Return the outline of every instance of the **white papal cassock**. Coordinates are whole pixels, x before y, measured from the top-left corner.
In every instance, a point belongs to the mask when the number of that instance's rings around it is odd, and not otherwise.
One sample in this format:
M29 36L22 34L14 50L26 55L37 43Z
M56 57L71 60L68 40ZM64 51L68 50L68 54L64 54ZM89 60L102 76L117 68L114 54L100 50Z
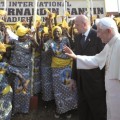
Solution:
M120 120L120 35L118 35L120 34L116 35L106 44L104 49L98 54L94 56L85 56L77 55L77 69L90 69L99 67L101 70L105 65L105 84L106 94L107 112L107 120Z

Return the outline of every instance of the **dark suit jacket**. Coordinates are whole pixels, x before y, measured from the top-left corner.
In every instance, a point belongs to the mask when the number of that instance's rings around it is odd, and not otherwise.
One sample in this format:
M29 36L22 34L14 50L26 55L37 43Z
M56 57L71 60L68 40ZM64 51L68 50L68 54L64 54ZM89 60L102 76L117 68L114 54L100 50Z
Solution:
M84 97L89 99L90 98L97 98L105 96L104 74L104 70L100 70L99 68L88 70L81 70L83 69L77 70L76 67L76 61L73 62L72 75L72 79L77 80L78 92L79 93L84 95ZM82 35L79 35L81 34L75 36L75 47L74 49L76 54L79 55L86 55L90 56L94 55L98 53L104 48L104 43L103 45L101 41L97 36L96 31L94 29L90 29L90 31L86 39L86 42L83 49L80 43L80 42Z

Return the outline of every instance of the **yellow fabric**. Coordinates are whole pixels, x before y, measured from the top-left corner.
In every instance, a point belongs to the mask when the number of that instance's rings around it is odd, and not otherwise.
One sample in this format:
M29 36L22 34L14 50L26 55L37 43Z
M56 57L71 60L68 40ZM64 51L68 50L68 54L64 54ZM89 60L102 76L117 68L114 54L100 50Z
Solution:
M0 42L0 52L6 52L6 48L5 44Z
M12 29L10 25L6 25L6 29L7 28L12 31Z
M61 15L57 15L57 18L62 17Z
M44 10L50 15L51 14L52 16L52 20L55 16L55 13L51 13L47 8Z
M117 25L120 23L120 17L113 18L115 21Z
M45 26L45 22L42 22L41 25L44 26Z
M8 94L11 90L12 89L10 85L9 85L7 86L6 86L2 92L3 96L4 95Z
M44 10L48 13L50 13L50 12L47 8Z
M70 17L71 16L69 12L67 10L65 13L66 16Z
M0 22L4 23L4 21L0 19Z
M54 38L53 33L55 29L58 29L62 35L62 31L61 27L57 26L54 26L52 30L52 35Z
M41 19L42 18L38 15L34 16L36 17L36 21L40 21Z
M64 19L62 23L62 27L64 28L68 28L69 27L67 21Z
M5 74L6 70L0 70L0 74Z
M57 26L61 26L62 24L62 22L61 22L57 24Z
M52 62L51 67L54 68L60 68L70 65L71 67L72 59L68 58L70 59L63 59L55 57L52 57Z
M43 29L45 34L48 34L48 27L44 27Z
M52 19L55 18L55 13L52 13Z
M21 26L16 30L16 34L21 37L22 36L26 35L30 30L29 29L24 27L25 26Z
M40 26L41 22L41 16L37 15L35 15L35 20L37 21L35 21L33 26L34 28L35 30L36 28L36 27Z
M13 28L15 31L18 26L22 26L22 22L18 21L18 23L17 21L13 27Z
M6 52L6 48L9 47L11 47L11 45L8 45L0 42L0 52ZM1 56L0 55L0 57L1 57Z
M2 16L7 15L7 11L3 10L0 10L0 15Z
M1 61L3 57L0 53L0 59Z
M78 33L78 30L76 29L73 30L75 31L73 32Z
M6 48L11 47L11 46L12 45L4 44Z

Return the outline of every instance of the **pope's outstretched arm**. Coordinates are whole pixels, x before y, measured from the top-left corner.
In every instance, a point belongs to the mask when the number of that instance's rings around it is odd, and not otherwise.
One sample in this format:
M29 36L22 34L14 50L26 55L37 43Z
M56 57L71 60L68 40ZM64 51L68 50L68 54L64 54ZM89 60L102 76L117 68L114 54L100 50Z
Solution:
M67 55L72 58L76 60L77 66L76 65L77 69L93 69L99 67L101 70L103 68L105 64L105 60L104 59L106 58L100 56L104 56L102 55L106 53L103 51L101 53L94 56L89 56L81 55L77 55L69 48L70 47L64 46L63 50L65 53Z

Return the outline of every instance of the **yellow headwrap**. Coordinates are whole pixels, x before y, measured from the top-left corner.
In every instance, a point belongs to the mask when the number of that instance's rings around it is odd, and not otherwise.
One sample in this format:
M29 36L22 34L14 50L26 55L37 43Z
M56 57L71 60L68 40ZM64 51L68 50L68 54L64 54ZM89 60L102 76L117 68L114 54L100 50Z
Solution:
M0 16L2 16L7 15L7 11L3 10L0 10Z
M15 29L13 30L16 30L18 26L22 26L22 22L19 21L17 22L16 23L13 28Z
M4 21L0 19L0 22L4 23Z
M21 26L16 30L16 34L21 37L27 34L30 30L30 29L23 27L25 26Z
M67 28L69 28L67 21L64 19L62 23L62 27L65 28L69 29Z
M53 33L55 29L58 29L62 35L62 31L61 27L57 26L54 26L52 30L52 35L53 37Z
M62 26L62 22L61 22L56 25L58 26Z
M7 28L10 30L12 30L12 27L10 25L6 25L6 29Z

